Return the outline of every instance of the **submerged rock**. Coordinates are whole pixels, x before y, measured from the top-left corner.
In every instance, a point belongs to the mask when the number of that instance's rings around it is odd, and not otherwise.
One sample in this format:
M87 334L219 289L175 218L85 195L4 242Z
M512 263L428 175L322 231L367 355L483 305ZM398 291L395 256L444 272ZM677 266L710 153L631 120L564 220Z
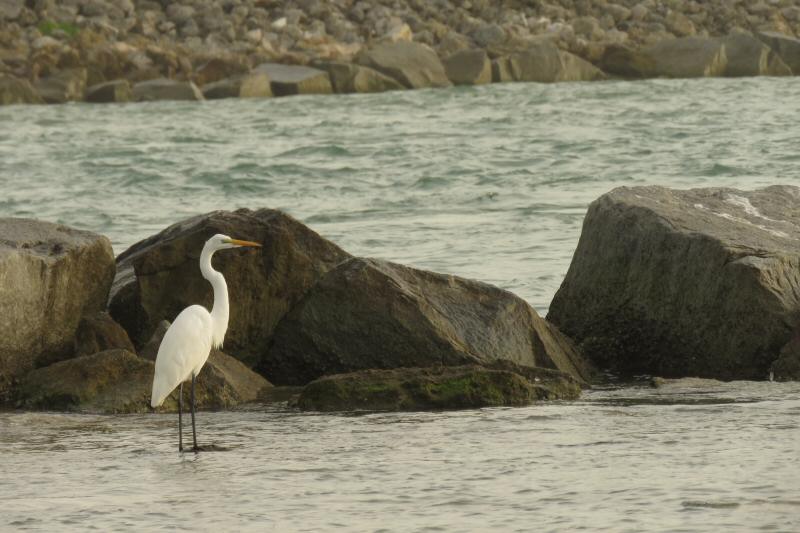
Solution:
M287 65L275 63L264 63L257 67L253 72L266 74L271 79L271 89L275 96L283 96L303 94L329 94L333 92L328 74L321 70L305 66Z
M726 379L766 379L783 346L790 340L800 308L800 246L796 237L800 221L800 187L776 186L750 191L721 188L696 189L685 191L654 187L618 188L592 203L584 221L582 235L568 272L551 305L548 318L579 343L585 355L600 366L626 373L645 373L670 377L693 376Z
M31 372L21 384L19 404L25 408L106 413L137 413L150 411L150 397L154 373L154 363L125 350L115 349L63 361ZM198 377L196 389L196 404L199 409L211 409L227 408L256 399L263 388L271 386L268 382L231 357L219 351L213 351ZM177 389L158 410L165 411L177 411ZM189 387L184 386L184 410L189 411Z
M201 275L198 260L205 241L217 232L263 243L263 249L227 250L214 255L214 266L226 276L230 299L230 320L225 342L226 351L251 366L257 363L270 340L276 324L320 277L337 264L351 256L310 229L282 212L268 209L256 210L241 209L233 212L217 211L193 217L175 224L155 235L136 244L117 257L117 270L109 306L111 314L127 331L136 345L141 346L150 338L159 322L174 319L187 305L198 304L211 308L213 294L211 286Z
M133 98L137 101L183 100L203 100L203 96L201 92L194 83L187 81L176 81L162 78L139 82L133 88Z
M387 370L371 370L323 377L308 384L301 393L296 405L303 410L328 411L378 410L384 411L476 408L496 406L523 406L542 399L562 399L559 393L541 383L533 383L526 378L512 371L490 369L476 365L450 367L402 368Z
M454 276L433 273L379 260L354 258L339 265L323 276L278 324L273 340L258 369L274 383L290 385L305 384L323 375L377 368L422 367L437 365L489 364L498 359L506 359L520 364L558 369L579 379L588 379L589 371L569 339L539 317L527 303L511 293L487 284Z
M357 63L374 69L396 80L406 88L413 89L432 87L447 87L451 85L443 65L434 51L425 45L419 43L401 41L399 42L383 42L371 48L363 50L356 57Z
M114 259L110 241L104 236L59 225L28 219L0 218L0 297L2 308L0 315L0 403L8 399L9 390L16 381L36 366L72 355L74 338L81 316L98 312L105 308L105 303L114 274Z

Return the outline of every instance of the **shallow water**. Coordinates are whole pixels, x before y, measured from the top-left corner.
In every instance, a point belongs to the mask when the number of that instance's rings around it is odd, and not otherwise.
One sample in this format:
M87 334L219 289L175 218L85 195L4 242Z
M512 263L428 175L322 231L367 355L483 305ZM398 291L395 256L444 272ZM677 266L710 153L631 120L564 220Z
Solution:
M546 85L526 84L368 95L193 103L0 107L0 216L36 217L108 234L117 252L183 217L215 209L270 207L285 209L349 251L485 280L516 292L544 313L568 266L588 203L614 186L649 184L683 187L716 185L749 188L779 183L800 184L800 109L796 80L759 78ZM800 384L738 382L678 389L620 388L587 392L582 400L521 408L435 413L339 415L300 414L279 406L251 406L244 410L199 414L200 441L229 447L229 451L178 455L172 415L109 416L0 412L0 530L148 530L157 529L309 531L313 530L462 531L800 531Z

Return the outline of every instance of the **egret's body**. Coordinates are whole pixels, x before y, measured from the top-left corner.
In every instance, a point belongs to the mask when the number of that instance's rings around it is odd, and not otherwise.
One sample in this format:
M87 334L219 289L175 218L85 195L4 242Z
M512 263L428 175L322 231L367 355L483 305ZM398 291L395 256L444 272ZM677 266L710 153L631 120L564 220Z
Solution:
M194 395L195 379L208 359L211 349L221 347L227 330L229 317L229 303L227 285L222 274L214 269L211 263L212 255L219 250L247 246L260 247L257 243L232 239L227 236L218 234L209 239L204 245L200 258L200 269L203 276L213 286L214 302L211 312L201 305L193 305L183 310L172 323L163 337L157 354L151 399L151 407L160 406L169 395L179 386L179 449L182 449L182 386L185 381L191 381L191 403L194 449L197 450L196 435L194 420Z

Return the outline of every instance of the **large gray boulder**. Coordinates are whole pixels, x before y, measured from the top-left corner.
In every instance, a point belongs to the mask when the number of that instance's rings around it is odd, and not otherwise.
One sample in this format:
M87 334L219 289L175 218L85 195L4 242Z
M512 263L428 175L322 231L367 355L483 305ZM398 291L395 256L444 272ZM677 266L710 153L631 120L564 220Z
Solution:
M150 411L150 397L155 368L154 363L125 350L114 349L63 361L31 372L21 384L18 404L24 408L105 413L138 413ZM221 409L256 400L261 391L272 386L266 380L232 357L216 350L211 353L196 381L196 406L201 409ZM176 412L178 403L176 391L168 397L159 411ZM189 387L184 387L184 409L188 411Z
M447 87L451 85L440 59L432 49L420 43L400 41L401 42L384 42L363 50L355 58L356 63L372 68L398 81L406 88L413 89L432 87Z
M758 32L757 37L762 41L781 57L781 58L789 67L794 75L800 75L800 40L791 36L775 32Z
M145 81L135 84L133 88L133 99L137 101L186 100L191 101L204 100L202 93L194 83L189 81L179 81L162 78L156 79Z
M485 51L480 49L470 49L468 50L461 50L446 58L443 62L447 76L454 85L475 85L491 83L492 79L492 68L488 57Z
M26 80L17 78L9 75L0 74L0 105L23 104L40 104L44 102L30 83Z
M727 379L764 379L797 325L800 307L800 241L796 240L800 217L800 187L774 186L750 192L723 188L672 190L660 187L618 188L592 203L585 218L582 235L566 277L552 303L547 318L579 343L587 357L599 365L625 373L647 373L669 377L694 376Z
M272 93L276 96L283 96L303 94L331 94L333 91L328 74L324 71L311 67L270 63L264 63L254 69L254 73L263 73L270 77Z
M268 75L262 72L255 72L228 78L208 84L203 87L203 94L206 99L245 98L268 98L272 96L271 81Z
M527 303L511 293L490 285L449 275L437 274L379 260L354 258L341 264L323 276L279 323L269 349L257 369L277 385L295 385L307 383L323 375L376 368L421 367L440 365L489 364L502 358L523 365L557 369L581 379L588 379L588 370L569 339L539 317Z
M335 93L372 93L399 90L405 88L399 82L373 69L356 64L334 61L322 61L314 63L315 67L328 72Z
M104 307L114 273L114 255L109 240L103 236L50 223L26 219L0 218L0 300L3 304L0 316L0 403L7 400L9 391L18 380L33 368L72 355L74 336L82 316L101 311Z
M531 368L529 372L537 375L531 379L511 369L496 369L473 365L451 367L447 366L363 371L322 377L308 384L302 391L296 405L302 410L329 411L344 411L365 410L398 411L477 408L495 406L525 406L537 400L575 400L580 394L580 387L557 372Z
M737 33L718 39L725 47L727 62L724 75L730 77L763 76L784 76L791 75L792 71L774 51L768 46L751 34L745 33Z
M230 321L225 340L225 351L242 360L249 366L257 364L271 338L276 324L320 277L350 255L294 219L278 211L267 209L256 210L241 209L233 212L217 211L193 217L175 224L156 235L135 244L117 257L117 274L112 288L109 307L111 315L125 328L136 345L141 346L148 341L161 320L173 320L186 306L199 303L210 309L213 301L212 287L201 275L198 261L205 240L218 233L263 243L263 249L224 250L214 255L214 266L226 277L230 302Z
M727 58L724 44L716 39L697 37L685 37L674 39L665 39L644 48L642 52L652 58L654 69L653 75L671 78L688 78L720 76L724 74L727 63Z

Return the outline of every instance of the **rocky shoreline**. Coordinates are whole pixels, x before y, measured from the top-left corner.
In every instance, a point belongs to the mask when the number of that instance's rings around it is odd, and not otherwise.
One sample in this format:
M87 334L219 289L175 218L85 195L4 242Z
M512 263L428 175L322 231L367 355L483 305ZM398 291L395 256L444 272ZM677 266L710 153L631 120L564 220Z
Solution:
M515 294L478 281L424 271L386 261L353 256L284 213L270 209L217 211L183 220L138 243L114 259L107 237L29 219L0 219L0 297L4 303L0 332L0 405L38 409L147 412L154 357L169 322L182 308L195 303L211 306L211 288L200 274L197 262L202 243L213 234L224 233L264 243L260 254L233 252L215 259L215 266L225 275L233 304L224 352L214 351L199 378L199 405L204 408L225 408L256 400L300 394L291 404L311 410L402 410L524 405L540 400L573 399L605 369L617 374L726 379L800 380L800 248L795 237L800 223L800 187L774 186L752 191L717 188L684 191L655 187L618 188L591 204L572 263L545 319ZM162 410L175 410L175 402L168 401Z
M235 0L162 2L153 0L0 0L0 104L213 99L235 97L260 98L298 94L367 92L519 81L589 81L620 78L786 75L800 74L800 1L788 0L742 2L665 0L548 0L539 2L471 0L462 1L300 0Z

